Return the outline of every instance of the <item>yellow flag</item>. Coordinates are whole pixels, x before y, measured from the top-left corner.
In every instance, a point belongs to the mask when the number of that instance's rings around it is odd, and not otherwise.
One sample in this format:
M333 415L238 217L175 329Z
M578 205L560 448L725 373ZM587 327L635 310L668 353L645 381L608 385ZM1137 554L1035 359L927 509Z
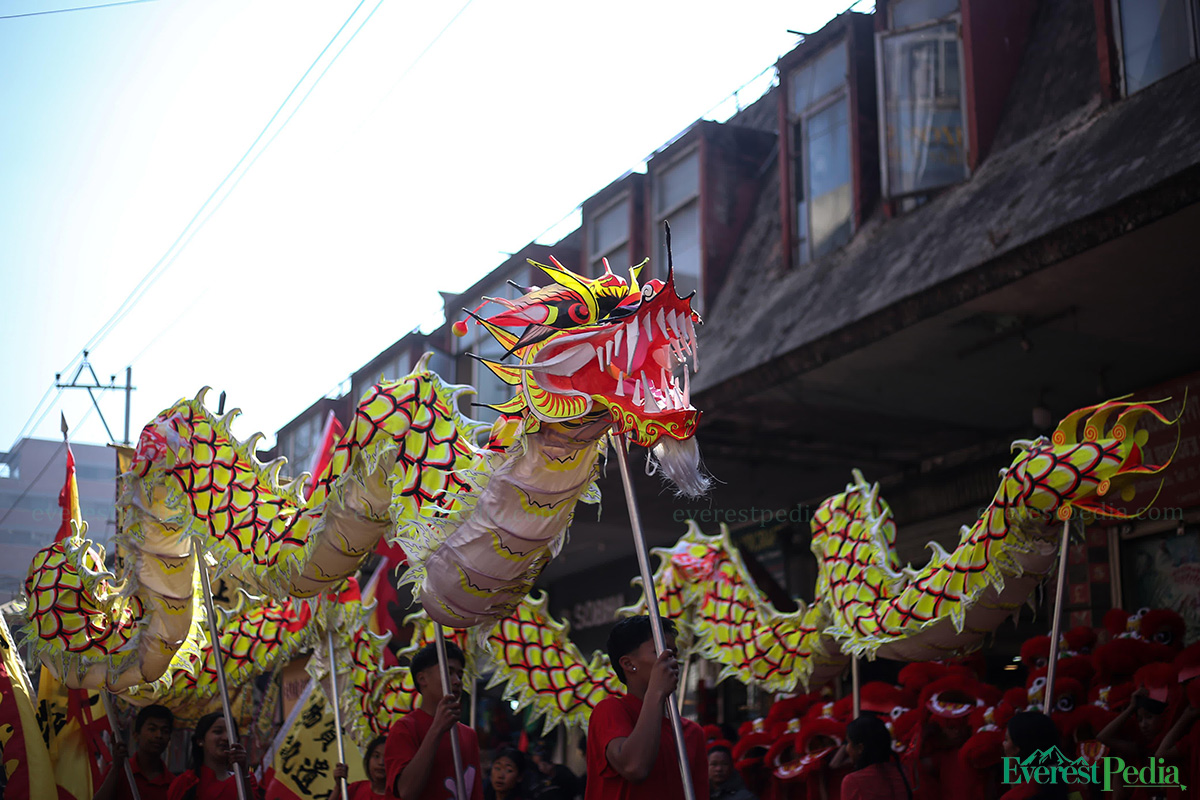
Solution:
M4 620L0 614L0 760L2 764L0 794L7 797L20 797L35 800L56 800L57 792L46 747L40 734L32 700L32 692L24 666L19 657L14 641Z
M100 730L108 730L108 724L98 692L81 689L68 690L44 665L40 674L38 697L38 717L57 784L77 800L90 800L98 783L100 769L96 759L96 747L89 739L89 733L96 737Z
M327 706L324 692L311 680L301 698L286 734L275 751L272 763L274 770L274 784L268 787L267 800L306 800L326 797L334 788L333 770L337 762L337 750L333 710ZM366 779L360 751L348 735L344 739L350 783Z

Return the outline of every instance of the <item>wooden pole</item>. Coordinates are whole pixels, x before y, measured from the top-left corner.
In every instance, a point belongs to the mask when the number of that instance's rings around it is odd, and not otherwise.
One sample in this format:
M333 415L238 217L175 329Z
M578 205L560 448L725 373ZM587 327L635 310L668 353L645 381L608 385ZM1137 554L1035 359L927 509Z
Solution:
M449 732L451 741L456 783L456 795L459 800L468 800L468 792L465 784L461 748L457 732L457 720ZM441 624L434 622L435 630L435 644L437 652L439 665L439 672L444 696L448 696L450 692L450 681L445 636Z
M114 738L114 747L118 739L123 739L118 721L113 708L111 694L107 691L102 691L101 696L105 710ZM124 759L124 769L126 778L133 800L141 800L129 758Z
M208 618L209 631L214 658L219 690L221 698L228 739L231 746L237 743L236 731L233 721L227 687L223 660L219 644L219 634L205 554L196 550ZM237 791L239 800L247 800L241 764L233 763Z
M1053 702L1053 689L1056 676L1056 663L1058 655L1061 624L1062 606L1065 589L1066 569L1068 561L1069 536L1070 532L1070 516L1064 521L1059 550L1059 564L1056 591L1052 621L1050 649L1043 706L1043 713L1049 716Z
M333 707L338 758L339 763L345 764L345 754L338 688L337 682L335 653L332 628L326 626L326 641L328 650L331 696L331 703ZM342 779L336 782L339 784L342 800L349 800L347 781Z
M854 719L859 718L861 711L861 685L860 676L859 659L852 656L851 663L852 691L852 714Z
M628 455L624 438L610 433L608 437L615 451L624 487L635 547L647 602L653 640L657 654L661 654L665 648L665 638L646 545L641 524L628 461ZM672 702L667 702L666 706L676 745L676 751L685 800L696 800L695 788L692 784L690 768L686 746L683 737L682 720L678 706Z

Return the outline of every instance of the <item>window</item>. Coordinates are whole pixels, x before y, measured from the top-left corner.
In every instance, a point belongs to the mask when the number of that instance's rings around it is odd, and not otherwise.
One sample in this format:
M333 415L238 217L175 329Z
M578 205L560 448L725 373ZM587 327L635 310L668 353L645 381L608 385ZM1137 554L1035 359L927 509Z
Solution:
M589 248L590 256L590 275L597 276L603 274L602 258L608 258L611 268L616 272L629 266L630 200L626 197L604 209L591 220Z
M885 144L882 176L886 195L894 198L926 192L964 180L968 174L964 120L965 95L961 78L961 44L957 20L941 21L912 30L880 35L878 64L881 92L881 135Z
M843 40L791 73L789 77L789 112L792 119L793 189L795 200L796 262L803 264L834 250L848 242L853 230L852 179L850 144L847 43Z
M1119 22L1123 81L1126 95L1132 94L1191 63L1197 59L1197 19L1200 15L1197 0L1115 0L1115 16Z
M703 309L701 286L702 269L700 204L699 149L692 149L689 154L679 159L655 177L654 196L656 250L658 263L654 274L665 277L668 262L665 230L662 222L669 222L671 229L671 252L676 290L679 295L684 296L697 292L692 304L698 311Z
M911 27L915 25L949 16L958 11L958 0L901 0L890 4L891 28L895 30Z

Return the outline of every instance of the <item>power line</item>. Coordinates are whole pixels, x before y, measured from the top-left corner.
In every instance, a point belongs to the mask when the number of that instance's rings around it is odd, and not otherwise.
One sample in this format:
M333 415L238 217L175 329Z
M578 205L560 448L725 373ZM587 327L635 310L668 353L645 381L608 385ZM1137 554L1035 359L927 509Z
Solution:
M161 276L176 257L170 254L178 247L181 251L180 243L208 206L247 159L306 79L367 0L360 0L351 13L305 71L290 91L242 156L206 199L163 255L139 282L110 318L81 350L93 350L129 312Z
M81 11L92 10L154 2L158 0L123 0L120 2L115 2L98 5L74 7L54 10L0 16L0 20L21 18Z

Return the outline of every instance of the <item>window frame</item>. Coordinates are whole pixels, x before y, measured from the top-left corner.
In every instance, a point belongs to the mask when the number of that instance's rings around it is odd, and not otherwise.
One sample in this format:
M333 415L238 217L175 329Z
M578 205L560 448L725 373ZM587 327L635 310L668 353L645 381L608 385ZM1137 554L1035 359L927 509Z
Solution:
M943 17L929 20L904 28L875 32L875 57L878 133L880 150L881 196L885 201L897 202L923 196L931 196L936 193L970 180L973 174L971 163L972 141L970 135L968 94L974 90L966 80L965 59L961 5L961 1L957 12ZM887 105L888 96L885 75L884 41L890 37L909 34L953 22L956 27L959 70L960 100L959 105L962 122L964 165L964 174L961 181L902 193L891 193L890 172Z
M788 74L789 95L784 99L788 125L787 135L793 137L790 169L792 177L792 196L789 210L793 217L793 255L797 266L809 265L814 259L811 252L812 211L808 188L810 174L807 158L809 151L809 120L844 98L847 104L847 132L851 139L847 148L851 161L850 185L853 198L855 184L854 173L854 145L852 132L855 118L851 90L851 42L848 34L832 43L790 70ZM794 80L797 74L837 47L845 47L845 75L839 85L809 103L803 110L798 112L792 108ZM801 195L805 203L806 223L802 238L798 217L798 206ZM803 168L803 186L795 186L795 171L797 160ZM856 234L857 228L852 198L850 218L850 238ZM794 137L795 125L800 124L801 134L798 153Z
M1112 19L1112 33L1119 76L1120 97L1127 98L1144 90L1200 61L1200 3L1196 0L1184 0L1190 31L1190 50L1191 60L1185 65L1156 79L1131 94L1128 89L1123 24L1120 0L1108 0Z
M704 191L704 168L701 141L697 140L669 159L665 165L655 170L648 199L651 212L650 216L652 231L650 242L653 252L664 256L664 262L653 270L651 274L665 280L667 272L665 238L662 223L695 203L697 209L698 262L697 267L697 300L694 304L698 309L703 309L706 293L704 288L706 271L705 256L705 223L702 199ZM695 193L661 211L657 210L659 193L663 176L692 156L696 157L697 185Z
M632 191L626 190L602 205L593 213L589 213L588 248L588 257L587 268L591 277L597 277L603 274L602 258L607 258L623 247L629 248L632 258L633 204ZM596 230L593 226L603 216L624 203L628 204L626 216L626 228L624 238L606 249L601 251L592 252L593 240ZM616 265L616 269L624 269L630 265Z

